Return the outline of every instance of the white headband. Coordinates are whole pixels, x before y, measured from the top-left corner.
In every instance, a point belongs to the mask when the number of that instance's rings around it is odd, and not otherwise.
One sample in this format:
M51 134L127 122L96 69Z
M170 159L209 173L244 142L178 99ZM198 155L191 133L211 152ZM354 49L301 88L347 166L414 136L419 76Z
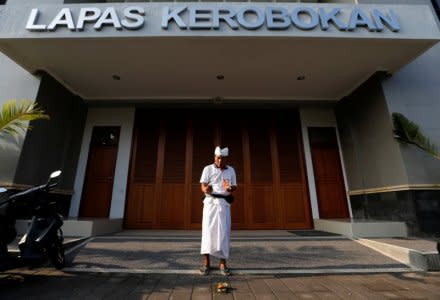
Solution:
M217 156L227 157L229 153L229 149L226 147L222 149L218 146L215 149L214 154Z

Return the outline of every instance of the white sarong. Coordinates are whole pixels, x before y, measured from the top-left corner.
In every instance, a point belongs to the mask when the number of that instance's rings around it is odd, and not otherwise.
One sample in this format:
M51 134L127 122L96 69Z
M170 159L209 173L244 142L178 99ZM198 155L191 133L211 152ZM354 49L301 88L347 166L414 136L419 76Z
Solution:
M204 200L202 227L202 231L201 254L209 254L222 259L228 259L229 255L230 245L231 219L230 212L230 204L221 198L214 198L208 195Z

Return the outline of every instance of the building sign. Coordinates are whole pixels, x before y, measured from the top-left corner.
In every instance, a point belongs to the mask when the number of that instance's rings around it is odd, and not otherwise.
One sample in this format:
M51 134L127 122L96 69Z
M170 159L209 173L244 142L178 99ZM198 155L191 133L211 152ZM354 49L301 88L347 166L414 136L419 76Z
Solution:
M217 30L224 26L232 30L256 30L263 28L270 30L313 30L318 29L324 31L332 27L340 31L353 31L359 28L365 28L371 32L380 32L386 30L397 32L401 29L397 16L392 9L380 10L375 8L369 9L362 9L356 6L342 8L330 6L321 7L317 6L296 6L290 9L282 6L247 6L233 7L204 4L186 5L173 7L167 6L162 7L160 28L165 31L174 26L181 30ZM67 28L72 31L81 31L88 27L98 31L106 27L111 27L117 30L138 30L143 27L154 25L148 23L149 19L144 6L130 6L121 8L111 7L99 8L95 7L71 8L62 8L54 15L47 16L37 8L32 9L27 20L26 29L30 31L55 31L61 28ZM47 22L42 22L40 17L44 17Z

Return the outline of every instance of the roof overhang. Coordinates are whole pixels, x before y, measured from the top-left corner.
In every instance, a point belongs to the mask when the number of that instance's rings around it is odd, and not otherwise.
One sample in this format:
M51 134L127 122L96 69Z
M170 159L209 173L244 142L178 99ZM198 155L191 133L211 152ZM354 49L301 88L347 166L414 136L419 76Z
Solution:
M71 5L7 6L0 11L0 50L30 72L46 71L75 93L87 100L186 99L194 100L215 98L253 100L263 99L290 100L338 100L352 91L377 71L394 72L433 46L440 38L438 25L431 8L426 5L364 5L248 3L154 3L118 4ZM224 20L218 28L213 30L215 15L219 12L230 15L239 27L234 29ZM281 14L287 11L289 24L274 31L269 22L269 9L280 26L285 20ZM380 30L376 17L378 11L391 21ZM78 17L86 11L91 20L84 24L83 30L79 30ZM322 13L329 17L334 9L339 9L339 13L333 15L335 22L330 21L327 28ZM129 26L142 21L137 28L118 27L115 17ZM109 22L98 31L94 27L101 17ZM251 30L248 26L257 26L261 20L258 10L263 13L264 22L257 28ZM130 19L127 14L127 7L136 17ZM339 27L352 24L351 30ZM46 30L50 24L55 25L54 30ZM136 14L136 8L146 12ZM73 20L69 24L69 13ZM238 22L240 13L244 17Z

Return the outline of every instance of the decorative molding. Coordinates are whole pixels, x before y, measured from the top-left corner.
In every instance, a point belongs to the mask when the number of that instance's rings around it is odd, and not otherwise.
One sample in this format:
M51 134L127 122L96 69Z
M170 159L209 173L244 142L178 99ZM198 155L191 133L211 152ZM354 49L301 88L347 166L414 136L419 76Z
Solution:
M388 192L404 191L411 190L440 190L440 183L438 184L415 184L403 185L389 186L373 188L366 189L352 190L348 191L348 196L353 196L367 194L381 193Z

